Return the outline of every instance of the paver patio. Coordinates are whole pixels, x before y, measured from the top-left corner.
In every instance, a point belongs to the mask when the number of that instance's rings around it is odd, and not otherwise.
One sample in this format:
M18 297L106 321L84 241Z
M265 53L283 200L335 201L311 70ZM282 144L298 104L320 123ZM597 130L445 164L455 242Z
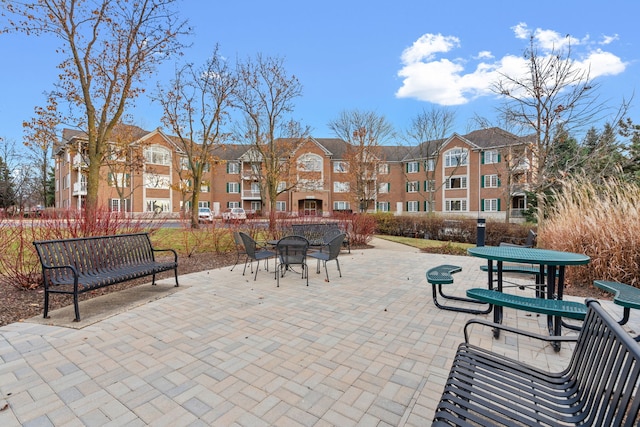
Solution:
M256 281L241 269L226 268L180 276L181 288L159 299L102 318L79 329L27 321L0 327L0 426L134 426L138 425L301 426L429 426L466 320L473 315L437 310L424 276L427 269L443 263L460 265L464 270L456 275L453 293L462 294L466 288L485 284L486 276L478 268L484 262L477 258L426 254L405 246L374 240L375 248L340 254L343 278L329 271L331 282L324 282L324 274L315 274L315 263L310 265L309 288L299 276L287 273L277 289L273 275L261 270ZM558 354L551 347L506 335L495 341L489 330L477 330L473 335L474 341L510 356L523 358L538 366L557 368L564 365L571 349L566 345ZM505 324L542 332L546 318L506 309ZM158 282L160 287L173 288L173 278ZM630 328L640 325L637 313L632 313ZM81 305L82 316L91 316Z

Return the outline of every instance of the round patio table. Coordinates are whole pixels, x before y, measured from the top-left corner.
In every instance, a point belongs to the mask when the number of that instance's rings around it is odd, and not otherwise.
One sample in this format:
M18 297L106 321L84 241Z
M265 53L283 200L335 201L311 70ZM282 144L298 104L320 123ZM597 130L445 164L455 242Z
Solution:
M488 260L488 286L491 290L493 286L493 262L497 262L497 290L502 292L503 278L503 262L511 262L538 265L540 269L541 286L547 285L546 299L562 299L566 266L587 264L591 261L587 255L546 249L531 248L512 246L482 246L467 249L470 255ZM561 335L562 320L560 316L549 316L548 321L549 334L557 336ZM493 311L495 323L502 323L502 307L495 306Z

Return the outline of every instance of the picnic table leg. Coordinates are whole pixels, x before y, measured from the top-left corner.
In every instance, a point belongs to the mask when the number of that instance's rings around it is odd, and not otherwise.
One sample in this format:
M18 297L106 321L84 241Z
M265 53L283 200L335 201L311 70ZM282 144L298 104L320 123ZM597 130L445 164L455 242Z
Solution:
M503 261L497 261L497 283L498 291L502 293L503 287ZM494 319L494 323L501 324L503 316L503 307L499 305L493 305ZM490 279L489 284L489 289L492 289L492 284L493 282L492 277L493 271L492 260L489 260L488 266L489 268L489 275ZM495 339L499 338L500 334L500 330L494 327L493 334Z

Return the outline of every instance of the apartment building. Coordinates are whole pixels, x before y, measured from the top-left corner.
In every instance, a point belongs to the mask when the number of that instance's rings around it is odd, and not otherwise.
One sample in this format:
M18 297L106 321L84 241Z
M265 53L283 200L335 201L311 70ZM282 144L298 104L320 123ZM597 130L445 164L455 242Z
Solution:
M349 145L344 141L334 138L307 138L292 145L286 160L292 164L290 172L278 185L281 191L276 202L277 211L294 216L328 216L337 211L359 211L419 214L429 212L501 218L510 209L512 216L526 207L525 191L531 176L531 158L527 139L516 136L497 128L476 130L466 135L454 134L443 140L426 142L417 147L395 146L381 146L366 156L366 176L356 179ZM103 164L99 198L101 204L111 210L178 217L185 209L189 209L190 181L185 176L186 157L176 140L159 129L148 131L133 127L126 147L113 155ZM217 216L226 208L241 207L250 212L267 213L261 181L261 163L251 146L226 144L211 151L213 160L206 170L200 196L199 206L209 206ZM65 129L62 142L55 152L56 208L81 209L86 191L86 158L83 154L86 137L80 132Z

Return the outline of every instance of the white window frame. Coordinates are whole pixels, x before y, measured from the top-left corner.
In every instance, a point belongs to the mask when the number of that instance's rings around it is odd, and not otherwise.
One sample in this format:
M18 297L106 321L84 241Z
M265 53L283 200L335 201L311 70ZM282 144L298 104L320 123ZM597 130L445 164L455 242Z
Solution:
M467 177L464 175L458 175L456 176L452 176L448 178L447 179L445 183L445 189L450 190L454 190L467 189ZM459 179L460 185L460 186L455 187L451 185L454 181L458 181Z
M349 182L345 182L335 181L333 184L333 192L336 193L345 193L350 191L350 184Z
M171 165L171 151L164 147L155 145L144 149L144 154L145 162L149 164L154 164L167 166Z
M453 148L445 153L445 167L451 167L464 166L468 165L468 150L461 148Z
M144 187L148 189L170 189L171 183L171 176L169 175L154 174L150 173L145 173L143 177L144 181Z
M231 161L227 162L227 173L230 174L239 174L240 172L240 163L236 161Z
M347 173L348 171L348 163L343 161L335 161L333 164L333 172L336 173Z
M483 210L486 212L498 212L498 199L484 199L483 202Z
M378 193L381 194L388 194L390 190L390 183L386 182L380 182L378 186Z
M147 199L145 205L145 212L156 213L156 206L160 209L158 213L163 212L161 213L166 213L171 212L171 203L170 199Z
M415 173L419 172L419 162L417 161L407 162L407 173Z
M285 212L286 210L286 201L276 201L276 211L279 212Z
M484 188L497 188L499 187L498 183L499 183L498 175L496 174L492 174L490 175L485 175L483 178L483 184Z
M378 202L378 211L383 212L390 212L390 202Z
M407 201L407 212L419 212L419 201L411 200L413 201Z
M347 201L334 201L333 204L333 209L336 210L349 210L350 208L350 203Z
M378 173L381 174L389 174L389 164L387 163L380 163L378 166Z
M448 212L466 212L467 210L468 202L467 204L467 199L446 199L445 202L445 211ZM458 204L460 208L458 210Z
M238 182L228 182L227 184L228 194L239 194L240 192L240 183Z
M239 208L240 206L240 202L238 201L230 201L228 202L227 203L227 208Z
M298 158L298 170L308 172L322 172L322 157L316 154L310 153L306 153Z
M435 159L427 159L424 163L425 172L426 171L431 172L435 170L435 168L436 162L435 164Z
M487 151L483 152L484 164L493 164L498 163L499 159L499 152L495 150L489 150L491 151Z
M408 182L407 183L407 193L416 193L420 191L420 185L419 181L410 181Z

